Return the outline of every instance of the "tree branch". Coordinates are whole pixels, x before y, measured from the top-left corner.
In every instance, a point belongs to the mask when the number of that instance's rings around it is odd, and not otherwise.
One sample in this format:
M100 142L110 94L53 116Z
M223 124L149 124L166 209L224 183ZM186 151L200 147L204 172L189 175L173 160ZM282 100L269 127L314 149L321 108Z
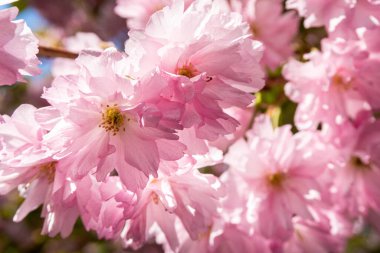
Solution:
M74 59L78 57L78 54L76 53L71 52L64 50L66 49L55 48L43 46L40 45L39 47L39 51L38 56L40 57L57 58L57 57L61 58Z

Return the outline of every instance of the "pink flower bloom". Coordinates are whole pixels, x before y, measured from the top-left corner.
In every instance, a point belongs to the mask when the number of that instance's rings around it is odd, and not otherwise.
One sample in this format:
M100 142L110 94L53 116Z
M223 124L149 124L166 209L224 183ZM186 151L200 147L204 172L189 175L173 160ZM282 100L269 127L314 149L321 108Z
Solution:
M116 14L124 18L128 18L127 23L130 29L140 30L144 29L150 18L154 13L158 11L171 4L173 0L130 0L118 0L115 9ZM185 0L187 6L194 0Z
M243 231L239 229L236 225L230 224L225 224L223 228L223 233L215 236L215 241L212 247L212 252L221 252L225 253L242 252L257 252L268 253L270 252L269 245L265 239L257 235L250 235Z
M379 28L364 31L363 35L362 36L365 43L367 47L369 52L371 52L371 55L375 55L376 58L380 58L380 27L377 27Z
M235 133L224 136L220 136L217 140L210 143L210 145L211 145L220 149L224 151L226 151L230 145L231 145L237 140L244 136L245 133L250 123L254 109L252 108L243 109L235 107L231 107L231 108L226 109L227 114L231 115L234 118L239 121L239 127L237 128Z
M109 47L113 47L115 45L111 42L107 42L103 41L94 33L90 33L78 32L75 36L67 37L62 40L63 47L69 51L75 53L80 53L80 51L85 49L90 50L98 51L100 52ZM78 66L76 65L74 60L61 58L54 59L54 62L52 68L52 75L55 77L62 75L76 74L78 71Z
M253 236L239 229L236 225L232 224L217 224L212 227L209 232L204 234L196 241L194 241L189 238L185 241L183 243L179 251L181 253L222 253L245 252L251 252L270 253L269 244L264 238L255 235Z
M264 53L262 63L269 68L273 69L284 63L293 53L292 42L297 32L298 24L298 19L294 12L289 12L283 13L282 1L276 0L235 0L231 1L228 1L232 10L242 13L244 19L250 24L250 30L253 35L253 38L262 42L264 46Z
M66 169L71 165L69 160L61 160L57 162L54 182L46 192L44 191L41 192L34 190L32 194L27 193L28 198L33 194L37 199L46 194L42 211L41 217L45 218L42 231L42 234L46 234L53 237L59 234L64 238L70 235L79 216L78 209L74 196L74 193L76 189L71 178L67 177ZM16 213L16 218L18 213Z
M38 124L34 118L36 108L30 105L21 105L14 113L12 117L4 116L1 118L5 121L0 125L1 156L0 165L0 194L6 194L17 187L25 200L18 210L14 217L14 221L20 221L30 212L43 205L42 214L45 220L42 233L54 236L59 233L64 237L69 235L78 216L77 208L72 201L72 184L66 176L65 172L69 164L67 160L57 160L53 159L54 152L42 143L43 137L46 132Z
M102 180L112 171L116 169L123 183L129 189L134 190L144 187L149 175L157 176L157 170L161 159L175 161L184 155L185 146L179 142L174 130L181 127L178 123L182 113L182 107L175 103L160 97L159 93L167 84L158 72L153 72L139 80L131 80L125 69L127 65L124 55L111 48L102 53L96 52L83 52L76 62L81 71L76 75L70 76L58 77L51 88L42 95L54 106L41 109L39 114L41 124L55 123L53 128L46 137L46 141L53 146L57 145L65 147L60 156L70 156L74 165L70 174L76 179L95 172L98 180Z
M336 32L337 28L353 33L355 33L355 29L362 27L370 28L372 29L380 24L380 6L378 2L369 0L358 1L342 0L322 0L318 1L308 0L287 0L286 4L288 9L296 9L300 15L306 18L304 24L306 28L321 26L325 26L329 32Z
M197 138L215 140L218 136L234 132L239 123L223 111L224 108L235 106L243 109L252 102L253 97L250 93L255 92L263 87L263 73L258 63L261 56L260 43L250 40L247 35L250 27L243 23L241 16L236 13L222 13L215 2L211 6L209 1L196 1L186 9L183 1L175 1L172 5L154 14L143 32L134 31L129 33L131 39L126 44L126 52L130 55L133 66L134 77L142 76L158 66L162 71L167 73L170 85L162 95L185 105L185 112L181 122L186 129L195 126Z
M330 189L335 205L343 212L351 217L356 218L361 216L366 217L370 211L380 212L380 201L378 197L380 192L380 188L378 183L380 176L380 163L379 159L380 149L380 134L379 129L380 125L380 121L369 120L357 126L353 126L348 123L341 127L339 132L345 132L345 134L341 134L340 141L337 146L336 155L337 158L333 161L335 175L333 180L333 184Z
M18 81L24 81L22 75L38 75L40 72L37 66L39 62L36 56L38 52L38 41L24 21L20 20L13 21L17 15L18 11L17 8L7 8L9 9L0 10L0 25L1 29L0 40L0 85L11 85Z
M166 239L172 250L176 250L180 246L175 224L180 223L185 229L193 241L203 234L207 232L212 224L213 218L217 216L217 209L219 200L222 195L220 183L215 176L202 174L195 169L192 169L185 172L174 174L170 176L162 175L155 179L151 179L147 186L144 190L134 212L134 214L129 222L126 238L127 244L136 248L140 247L149 237L162 233Z
M252 224L257 232L268 238L275 238L279 240L285 240L289 238L293 230L291 220L294 215L308 219L312 219L309 209L313 202L306 196L312 191L319 191L319 185L316 178L324 169L328 161L324 153L325 147L316 132L300 132L293 136L289 125L272 130L268 118L261 123L256 123L254 130L250 133L248 142L241 140L232 145L226 157L225 162L230 165L230 170L240 175L246 181L248 188L246 193L247 204L244 208L248 208L246 216L247 222Z
M2 122L0 125L1 162L2 166L1 171L1 193L6 194L23 182L25 184L34 179L36 175L43 174L44 170L41 171L42 168L34 167L35 164L43 164L46 160L47 164L52 161L51 156L54 154L48 148L42 145L42 138L45 133L34 119L34 115L36 108L30 105L22 105L13 113L12 117L5 115L2 116ZM31 167L34 169L29 169Z
M299 104L296 112L295 119L296 124L299 129L305 129L316 128L319 123L327 123L330 125L339 125L346 121L356 118L359 113L373 109L378 109L380 106L378 98L380 94L380 89L378 84L378 71L375 70L380 67L380 61L373 58L362 41L349 41L338 39L336 40L324 40L322 46L322 52L312 52L305 57L310 61L303 63L298 61L292 60L284 67L284 77L289 80L285 87L285 92L291 99Z
M99 238L112 239L118 239L126 221L130 217L128 211L133 209L133 206L136 201L136 196L124 188L121 183L119 177L113 176L107 178L105 182L97 182L93 176L88 176L76 183L77 188L76 195L79 211L86 230L95 230ZM123 202L123 206L115 200L116 194Z
M343 220L332 212L328 213L327 215L322 212L314 212L315 220L304 220L297 217L293 218L294 230L292 237L284 245L283 253L302 253L306 252L311 253L336 252L343 252L346 241L350 235L349 231L351 227Z
M157 11L160 10L164 7L169 5L171 1L169 0L158 0L150 1L128 0L118 0L115 9L116 14L124 18L128 18L128 27L131 29L144 29L149 20L150 16Z

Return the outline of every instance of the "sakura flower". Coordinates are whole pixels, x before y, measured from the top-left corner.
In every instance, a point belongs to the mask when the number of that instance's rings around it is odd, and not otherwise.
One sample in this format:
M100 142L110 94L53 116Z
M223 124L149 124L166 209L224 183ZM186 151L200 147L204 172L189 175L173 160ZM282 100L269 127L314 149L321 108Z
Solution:
M319 26L325 26L329 32L336 32L337 29L343 29L352 33L355 33L355 29L363 27L372 29L380 24L380 6L378 1L365 0L361 1L337 0L323 0L319 1L305 0L287 0L286 4L288 9L296 9L300 15L306 18L304 22L305 27L307 28Z
M216 3L206 1L196 1L186 9L183 1L176 1L171 5L153 14L148 24L143 32L133 31L129 33L130 39L126 44L126 51L131 57L133 77L137 78L158 66L162 71L167 73L167 77L170 84L163 94L166 97L186 105L182 123L186 129L195 126L197 138L215 140L218 136L234 132L238 124L234 119L224 112L223 108L235 106L245 108L252 102L253 96L249 93L258 91L263 85L263 73L258 63L261 56L260 43L253 41L248 38L249 25L242 23L242 17L236 13L226 13L221 11Z
M230 145L231 145L237 140L244 136L245 132L249 126L252 116L252 108L242 109L236 107L233 107L226 109L226 112L234 118L239 121L239 127L237 128L235 133L224 136L220 136L216 141L210 143L211 145L216 147L224 151L226 151Z
M0 40L0 85L11 85L18 81L24 81L22 75L36 75L40 73L38 66L39 62L36 55L38 52L38 41L29 28L23 20L14 20L18 14L18 9L14 7L0 10L0 25L1 29Z
M132 29L144 29L149 20L150 16L157 11L170 4L171 0L158 0L150 1L122 0L118 0L115 9L116 14L124 18L128 18L128 27Z
M126 240L127 244L136 248L140 247L149 237L162 233L165 237L172 250L175 251L180 246L175 224L180 223L187 232L193 241L203 234L207 232L212 223L214 217L218 215L216 211L218 204L218 200L222 197L221 186L217 178L211 175L200 174L198 171L193 169L182 173L179 173L168 176L162 175L156 179L151 179L147 186L144 190L129 223L127 227Z
M376 109L380 106L377 98L380 93L380 87L376 85L378 73L375 69L379 67L379 61L372 58L362 41L336 39L338 40L324 40L322 46L322 52L312 52L305 57L310 61L303 63L298 61L292 60L284 67L284 77L289 80L285 87L285 92L291 99L299 104L296 112L295 119L296 126L300 129L308 129L315 128L320 123L326 123L330 125L337 125L341 124L345 121L355 119L359 113Z
M247 252L252 251L257 252L268 253L270 252L269 245L264 238L254 235L249 235L243 231L240 230L236 225L230 224L225 224L223 228L222 234L216 235L214 244L212 247L212 252L217 252L230 253L238 251L243 252Z
M239 229L236 225L232 224L217 224L206 234L196 241L192 241L190 238L182 244L181 249L178 251L181 253L215 253L219 252L223 253L244 252L256 252L267 253L271 252L269 247L269 243L263 238L258 236L254 236L250 235Z
M228 1L232 11L236 11L241 13L250 26L250 30L253 35L253 38L262 42L264 46L264 53L262 63L269 68L273 69L284 63L293 53L292 42L296 34L298 26L298 20L294 12L289 12L283 13L282 6L282 1L276 0L234 0L232 1Z
M64 237L69 235L78 216L78 212L73 201L73 194L72 183L66 176L65 171L69 163L67 160L57 160L53 159L54 152L44 145L42 141L45 132L34 119L36 108L30 105L22 105L13 113L12 117L4 116L2 117L4 121L0 126L1 155L0 166L0 193L5 194L18 187L25 200L18 210L14 217L14 221L20 221L30 212L43 205L42 215L45 219L43 233L51 236L55 236L59 233Z
M365 30L362 36L362 38L364 41L369 52L377 58L379 58L380 54L380 45L379 47L380 39L380 27L377 27L379 28L369 30Z
M169 5L174 1L172 0L153 0L148 1L146 0L142 1L136 0L118 0L115 9L116 14L124 18L128 18L127 23L129 28L132 29L139 30L144 29L150 18L155 12L160 10ZM187 6L194 0L185 0Z
M319 211L313 213L315 220L305 220L298 217L295 217L293 221L294 227L294 232L291 238L287 241L283 247L283 252L288 253L299 253L308 252L312 253L335 252L344 252L345 241L351 234L349 233L350 227L347 222L337 217L330 211L329 215Z
M130 216L128 214L128 210L132 210L136 199L135 195L124 188L121 183L119 177L113 176L107 178L105 182L97 182L93 176L88 176L76 183L77 186L76 195L79 211L84 225L87 230L95 230L97 233L99 238L114 239L118 238L124 226L126 221ZM116 195L123 200L124 207L115 199Z
M100 51L100 52L109 47L113 47L115 45L111 42L107 42L103 41L94 33L90 33L78 32L75 36L67 37L62 40L63 47L69 51L74 53L78 53L82 50L86 49L87 50ZM58 58L54 60L52 68L52 74L55 78L60 75L65 75L74 74L78 72L78 67L73 60L69 59Z
M380 165L378 157L380 150L380 135L379 131L380 122L377 120L370 119L357 126L348 124L338 130L347 133L341 134L340 141L337 145L337 159L333 161L335 176L330 190L333 195L333 200L339 210L353 218L361 217L365 217L372 212L379 212L380 208L380 202L378 196L380 189L378 182L380 175Z
M157 170L161 159L165 160L174 161L182 157L185 148L183 144L179 143L175 130L181 128L178 122L183 110L177 103L169 101L160 97L159 93L167 84L158 72L153 72L139 80L131 80L126 71L126 57L111 47L102 53L96 52L83 52L76 61L80 70L77 75L58 77L50 89L45 92L44 96L52 106L40 110L39 118L42 125L48 125L53 122L53 128L46 137L46 142L53 146L63 146L59 156L70 156L74 165L69 174L75 178L80 178L90 173L96 173L97 180L102 180L115 169L128 189L136 190L145 186L149 175L157 176Z
M241 140L232 145L226 157L225 162L230 165L230 170L242 176L249 187L245 197L247 201L246 208L248 208L246 216L247 221L252 224L257 232L267 238L275 238L280 241L288 239L293 231L292 219L294 215L308 219L312 218L308 207L313 204L306 196L311 190L319 192L319 186L316 178L324 169L328 161L324 153L325 147L318 134L311 132L302 132L292 135L290 126L285 126L272 130L268 118L261 123L257 123L249 136L248 142Z

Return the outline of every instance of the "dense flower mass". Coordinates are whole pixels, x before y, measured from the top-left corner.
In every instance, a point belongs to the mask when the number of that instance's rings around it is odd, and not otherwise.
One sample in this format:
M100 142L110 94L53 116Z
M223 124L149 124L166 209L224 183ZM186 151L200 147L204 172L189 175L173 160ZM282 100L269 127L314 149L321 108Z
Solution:
M38 52L37 40L30 29L23 20L14 20L18 12L17 8L13 7L0 10L0 25L1 29L0 38L0 85L11 85L18 81L23 81L22 75L35 75L40 73L38 67L39 62L36 55ZM0 3L1 8L2 3Z
M131 57L132 76L138 78L158 67L168 78L169 86L162 92L162 96L173 99L184 106L182 122L184 128L194 127L197 137L201 139L214 140L219 136L234 132L238 125L237 121L225 112L224 108L235 107L243 108L251 104L253 97L250 93L256 92L263 87L263 73L258 63L261 57L261 45L256 41L251 40L247 37L249 28L242 20L241 16L235 13L221 13L217 5L207 5L205 1L192 5L186 9L184 3L177 0L173 5L153 15L143 32L135 31L130 32L130 39L126 45L126 51Z
M254 39L261 41L264 45L264 53L262 61L264 65L272 69L274 69L284 63L293 53L292 43L296 33L298 24L298 17L292 12L282 13L282 2L278 0L237 0L227 1L229 5L229 8L233 11L240 12L248 23Z
M53 26L35 33L41 38L40 44L23 20L16 20L17 8L7 6L15 1L5 1L0 12L0 85L16 85L0 89L0 111L12 113L0 115L0 195L8 195L17 190L24 200L12 218L17 222L24 220L39 208L43 219L42 235L68 237L77 229L79 219L85 230L95 232L98 238L120 242L124 248L138 252L147 245L154 245L169 253L339 253L352 246L350 240L370 234L379 244L380 220L380 71L380 6L378 1L325 0L321 1L297 0L157 0L153 1L119 0L112 4L104 0L75 4L54 1L55 5L31 2ZM46 83L39 102L28 104L20 98L24 90L37 83ZM37 75L40 71L37 56L39 46L44 74L30 80L26 87L14 83L26 81L21 75ZM103 28L114 24L103 20L127 19L128 35L116 25L109 30ZM71 11L66 23L54 14L61 10ZM46 37L46 31L54 32L53 38ZM54 61L45 61L47 57L54 57Z
M362 40L352 40L348 41L340 39L322 41L322 52L312 52L304 58L310 60L303 63L292 59L285 67L284 75L289 81L285 88L287 95L293 100L299 104L295 118L297 126L302 129L315 127L321 122L333 125L338 125L348 120L355 119L360 112L374 110L378 110L380 105L378 98L380 93L378 73L375 69L380 67L380 59Z
M120 17L127 18L128 22L128 28L136 30L143 30L148 22L150 18L154 13L175 2L176 1L170 0L142 0L144 1L136 0L117 0L117 6L115 7L115 11ZM184 0L187 7L194 0Z
M244 188L238 191L249 192L242 198L249 198L245 212L247 212L247 223L251 223L258 233L267 238L277 238L277 240L288 240L293 230L292 220L296 217L313 220L311 209L317 204L317 200L306 197L311 191L318 192L321 187L316 179L324 170L328 161L328 156L323 152L327 149L316 132L300 132L293 136L290 130L290 126L284 126L273 131L269 119L260 119L255 125L255 129L248 133L248 142L241 139L231 146L230 150L225 160L232 168L226 175L227 182L237 174L243 181L239 186Z
M351 34L355 34L356 29L361 27L370 28L377 27L380 23L380 5L379 1L365 0L361 1L339 0L323 0L319 1L307 0L287 0L286 3L288 9L296 9L305 19L304 23L306 28L320 26L325 26L329 32L341 33L342 30Z

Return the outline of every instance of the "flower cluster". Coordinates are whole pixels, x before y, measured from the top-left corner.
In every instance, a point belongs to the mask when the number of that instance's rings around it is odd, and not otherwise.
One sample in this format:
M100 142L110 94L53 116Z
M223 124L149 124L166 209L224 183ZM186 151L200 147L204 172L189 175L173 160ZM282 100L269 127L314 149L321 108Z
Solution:
M303 253L343 252L348 239L369 223L380 231L380 122L378 118L380 107L380 6L377 1L288 0L284 6L292 10L285 11L281 0L157 0L153 1L119 0L115 8L117 15L126 18L130 29L124 51L117 50L112 42L104 42L94 33L80 33L64 39L62 45L75 59L55 59L51 67L52 83L42 91L42 98L47 105L39 108L29 104L22 104L10 115L0 115L0 195L6 195L16 188L25 200L15 214L14 221L21 221L32 211L42 206L43 234L66 237L70 235L77 220L81 220L86 230L95 231L99 238L122 241L124 246L137 250L149 241L162 245L165 252L194 253L226 252ZM22 20L14 21L18 9L11 7L0 11L0 85L11 85L24 80L22 75L38 75L38 41ZM321 40L321 47L302 55L296 55L294 46L300 20L293 8L303 17L305 28L324 26L328 37ZM298 104L289 125L274 115L292 101ZM267 91L279 90L280 96L265 105Z
M23 80L22 75L36 75L40 72L37 66L39 63L38 59L36 55L38 51L38 41L30 29L23 20L14 20L18 13L18 9L14 7L0 10L0 25L1 29L0 38L0 85L9 85L13 84L17 81ZM0 7L3 5L0 2Z

